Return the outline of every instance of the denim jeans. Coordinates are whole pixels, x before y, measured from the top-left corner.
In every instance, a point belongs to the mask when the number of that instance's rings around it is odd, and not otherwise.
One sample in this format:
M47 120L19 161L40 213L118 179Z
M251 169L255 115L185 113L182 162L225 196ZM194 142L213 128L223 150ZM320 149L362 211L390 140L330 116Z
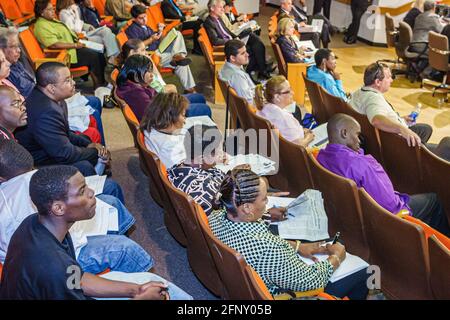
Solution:
M100 277L111 280L128 282L130 283L143 284L151 281L158 282L162 282L168 285L168 292L171 300L192 300L193 297L180 288L174 284L155 274L147 272L133 273L114 272L110 272L100 276ZM108 298L113 300L126 299L130 299L128 298ZM101 300L107 300L102 298Z
M205 98L202 94L196 93L191 93L182 95L188 99L190 103L206 103L206 99Z
M102 115L102 101L98 98L95 96L90 96L86 95L85 97L86 97L88 101L88 105L94 109L95 110L93 114L94 118L96 119L97 125L98 130L101 136L101 142L104 146L105 145L104 132L102 124L101 113Z
M123 192L119 184L114 180L110 178L107 178L104 185L103 192L102 194L110 195L115 197L119 199L123 204L125 203L124 198Z
M186 112L186 117L203 116L207 116L211 118L212 114L210 107L205 103L190 103Z
M101 200L115 207L118 211L118 218L119 232L110 232L106 235L92 236L87 237L87 244L81 249L77 259L84 272L89 272L94 274L102 272L108 268L113 271L134 272L144 272L149 270L154 264L153 258L137 243L123 235L135 222L135 219L118 198L108 195L103 194L96 196Z

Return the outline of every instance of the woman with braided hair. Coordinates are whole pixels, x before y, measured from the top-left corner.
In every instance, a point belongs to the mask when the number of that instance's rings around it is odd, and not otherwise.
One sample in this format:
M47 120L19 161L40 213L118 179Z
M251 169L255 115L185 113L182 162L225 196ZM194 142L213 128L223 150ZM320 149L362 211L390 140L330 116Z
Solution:
M368 276L365 269L361 270L333 283L329 282L331 276L345 258L346 254L344 246L338 243L321 247L320 242L312 243L285 240L271 233L267 225L261 220L266 211L267 197L267 186L265 180L259 177L249 169L235 169L227 174L221 185L214 204L215 211L208 217L211 230L216 237L224 243L243 255L247 263L259 274L271 293L276 294L287 290L294 291L305 291L325 288L325 292L338 297L347 296L351 299L366 299L368 291L366 281ZM312 254L322 253L329 254L328 260L318 262ZM301 260L298 254L316 261L314 265L308 265Z

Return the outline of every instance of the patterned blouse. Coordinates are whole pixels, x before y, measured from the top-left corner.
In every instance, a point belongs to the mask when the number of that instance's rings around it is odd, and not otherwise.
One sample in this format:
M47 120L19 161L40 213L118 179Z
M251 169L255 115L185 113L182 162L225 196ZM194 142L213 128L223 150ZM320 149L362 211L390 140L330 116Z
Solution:
M234 222L226 218L226 210L219 210L212 213L209 217L209 224L212 231L218 239L238 252L243 255L247 263L252 266L261 277L271 294L277 294L282 289L296 291L306 291L321 288L326 286L333 272L333 266L326 260L309 266L302 261L288 242L278 236L271 234L266 224L261 221L253 222Z
M222 171L216 168L205 170L201 168L195 168L184 164L180 164L174 166L168 170L168 178L175 187L191 196L204 210L208 216L212 211L212 202L220 187L225 175Z

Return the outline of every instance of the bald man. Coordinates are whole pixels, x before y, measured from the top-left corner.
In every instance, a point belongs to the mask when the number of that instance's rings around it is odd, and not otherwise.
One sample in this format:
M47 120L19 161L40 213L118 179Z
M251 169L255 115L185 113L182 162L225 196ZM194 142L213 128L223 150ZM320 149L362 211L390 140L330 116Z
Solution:
M10 87L5 85L0 85L0 140L10 140L15 139L13 133L16 128L24 126L27 124L27 117L26 108L23 100L18 92L14 90Z
M413 217L420 219L445 235L450 236L450 230L448 222L442 206L436 194L432 193L412 195L403 194L395 191L391 181L382 166L370 155L364 155L360 145L359 136L361 132L361 128L358 122L353 118L344 114L336 114L328 122L327 127L329 142L325 149L320 151L317 159L322 166L336 174L352 180L357 184L358 188L364 188L380 206L394 214L406 209Z

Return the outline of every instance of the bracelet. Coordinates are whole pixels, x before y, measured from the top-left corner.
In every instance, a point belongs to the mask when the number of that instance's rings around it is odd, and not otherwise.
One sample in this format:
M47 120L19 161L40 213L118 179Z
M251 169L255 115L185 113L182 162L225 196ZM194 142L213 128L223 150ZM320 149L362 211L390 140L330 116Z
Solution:
M296 240L296 244L295 251L297 254L300 245L301 243L301 241L300 240Z

